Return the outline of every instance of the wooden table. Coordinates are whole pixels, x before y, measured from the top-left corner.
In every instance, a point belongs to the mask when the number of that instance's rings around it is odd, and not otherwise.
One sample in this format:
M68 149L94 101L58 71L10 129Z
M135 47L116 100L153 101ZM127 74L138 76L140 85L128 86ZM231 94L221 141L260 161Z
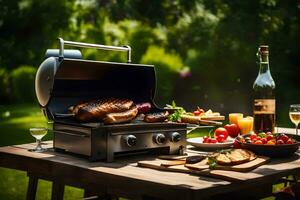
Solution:
M249 173L244 173L244 180L233 182L212 178L182 173L167 172L144 168L137 167L136 162L142 158L139 156L119 159L113 163L95 162L88 162L86 159L51 151L52 141L47 141L46 144L50 150L43 153L35 153L27 151L33 148L35 144L26 144L3 147L0 147L0 166L20 170L26 171L30 179L28 188L27 199L35 199L35 195L38 178L53 181L52 199L62 199L64 185L68 185L83 188L85 189L85 196L97 195L107 199L115 197L124 197L132 199L205 199L225 197L230 197L233 193L235 197L246 193L244 191L250 191L246 196L250 197L254 193L256 197L271 192L271 188L265 186L269 186L287 175L300 175L300 161L298 153L292 158L282 160L273 160L269 163L258 168ZM252 192L255 187L255 193ZM148 159L153 159L149 156Z

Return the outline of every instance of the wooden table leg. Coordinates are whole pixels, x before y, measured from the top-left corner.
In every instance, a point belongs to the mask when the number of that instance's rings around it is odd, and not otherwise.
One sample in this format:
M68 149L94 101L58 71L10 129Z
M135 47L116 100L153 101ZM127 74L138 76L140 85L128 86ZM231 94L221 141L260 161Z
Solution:
M29 179L27 191L27 195L26 199L29 200L35 200L36 194L37 189L38 179L37 177L31 174L28 174Z
M107 194L102 194L92 190L88 189L84 189L84 199L87 200L117 200L120 198L116 197L114 198Z
M52 188L51 200L63 200L64 192L64 186L65 186L62 182L58 181L53 181Z

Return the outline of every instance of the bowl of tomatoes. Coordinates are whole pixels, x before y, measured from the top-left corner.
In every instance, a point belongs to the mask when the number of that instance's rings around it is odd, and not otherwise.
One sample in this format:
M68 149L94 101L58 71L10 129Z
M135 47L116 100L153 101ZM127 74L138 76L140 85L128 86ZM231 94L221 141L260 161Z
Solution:
M267 132L267 133L262 132L257 134L253 133L240 136L239 136L235 139L235 143L238 143L241 148L244 148L252 151L258 155L262 155L270 157L287 157L292 155L297 151L298 151L300 143L300 136L291 134L283 133L276 133L272 134L271 132Z

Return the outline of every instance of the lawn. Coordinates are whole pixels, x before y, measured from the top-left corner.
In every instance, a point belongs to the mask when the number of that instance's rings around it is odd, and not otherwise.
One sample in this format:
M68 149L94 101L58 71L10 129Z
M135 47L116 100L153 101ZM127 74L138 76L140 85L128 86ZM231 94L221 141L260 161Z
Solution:
M42 115L38 105L6 105L4 106L0 106L0 133L1 135L0 146L33 142L35 141L33 137L30 134L28 130L31 127L46 126L46 119ZM28 180L26 173L22 171L12 170L13 169L0 168L0 199L13 200L26 199L26 192L27 188ZM51 199L51 182L40 180L38 185L37 198L43 200ZM79 199L83 197L83 191L84 190L67 186L65 189L64 199ZM52 134L50 133L44 138L47 140L52 139Z
M34 142L34 138L30 134L28 130L31 127L46 126L46 119L43 117L38 105L27 104L23 105L10 105L0 106L0 133L1 135L0 146L4 146L8 145L25 143ZM26 193L28 181L26 173L22 171L12 170L13 169L0 168L0 199L11 200L26 199ZM45 200L51 198L51 182L40 180L39 182L37 194L37 199ZM68 186L65 188L64 199L79 199L83 197L83 191L84 190ZM189 134L190 137L194 137L199 136L205 133L197 131ZM50 133L43 139L50 140L54 136ZM278 184L275 189L281 188ZM267 198L270 200L274 198Z

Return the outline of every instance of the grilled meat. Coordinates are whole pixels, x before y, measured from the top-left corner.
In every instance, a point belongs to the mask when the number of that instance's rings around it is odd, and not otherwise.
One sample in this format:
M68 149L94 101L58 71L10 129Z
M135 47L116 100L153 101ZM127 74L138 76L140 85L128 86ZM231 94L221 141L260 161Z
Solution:
M133 106L132 108L126 111L122 112L115 113L111 113L107 114L105 118L104 119L104 123L107 124L114 124L119 123L128 122L132 120L137 116L138 112L138 110L136 106Z
M148 113L151 109L152 106L151 105L149 102L146 102L142 103L136 104L138 111L138 112L143 114Z
M169 115L168 111L163 111L165 112L161 112L148 114L145 116L144 121L152 123L157 122L162 122L166 120Z
M75 116L75 118L81 121L96 121L103 120L106 116L106 115L110 113L114 113L123 112L129 110L134 104L132 100L126 99L110 98L108 99L91 101L74 106L72 112Z

